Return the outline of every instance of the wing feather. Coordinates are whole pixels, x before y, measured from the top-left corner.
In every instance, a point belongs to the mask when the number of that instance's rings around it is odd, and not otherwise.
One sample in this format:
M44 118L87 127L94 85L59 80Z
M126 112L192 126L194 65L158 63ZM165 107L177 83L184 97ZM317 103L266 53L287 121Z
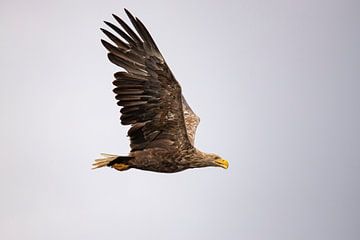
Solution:
M194 145L196 132L198 124L200 123L200 118L196 115L188 104L183 95L182 97L183 111L186 128L188 137L192 145Z
M104 29L101 29L104 33L115 45L114 45L102 39L102 43L109 52L108 55L109 60L116 65L126 70L122 72L118 72L114 74L115 78L113 82L115 86L114 92L118 101L117 104L122 107L120 120L123 125L131 125L128 134L132 151L136 151L151 148L187 148L192 146L187 131L189 127L185 126L186 118L183 111L184 104L180 86L171 72L150 34L138 18L135 18L130 12L125 9L127 15L136 31L135 31L119 17L113 14L113 16L122 29L110 22L105 22L119 37Z

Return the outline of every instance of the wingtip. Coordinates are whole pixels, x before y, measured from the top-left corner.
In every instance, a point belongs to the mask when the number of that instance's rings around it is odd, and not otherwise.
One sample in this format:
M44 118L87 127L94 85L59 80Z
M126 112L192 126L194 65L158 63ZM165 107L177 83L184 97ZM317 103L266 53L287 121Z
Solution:
M106 40L102 39L101 38L101 42L104 47L107 48L108 44L109 44Z
M113 18L118 22L120 23L124 21L118 16L114 14L112 14Z
M112 25L111 24L111 23L107 21L102 21L108 26Z
M133 16L130 11L128 11L125 7L124 10L125 12L129 18L133 17Z
M110 32L107 30L103 28L100 28L101 31L107 36L109 36Z

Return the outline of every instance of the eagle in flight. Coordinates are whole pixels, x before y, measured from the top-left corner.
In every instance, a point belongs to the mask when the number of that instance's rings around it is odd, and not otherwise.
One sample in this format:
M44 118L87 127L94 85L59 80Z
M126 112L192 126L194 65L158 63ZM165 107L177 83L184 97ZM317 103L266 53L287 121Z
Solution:
M125 11L135 30L128 26L122 19L115 15L113 17L119 25L117 26L109 22L105 22L120 38L107 30L101 29L106 36L113 42L101 41L105 48L109 51L108 57L111 62L125 70L114 73L115 80L112 82L115 86L114 90L117 105L121 106L121 124L131 126L128 132L131 150L128 156L120 156L109 154L102 154L103 158L95 160L93 164L93 169L108 166L120 171L128 170L132 168L157 172L168 173L178 172L187 169L213 166L228 169L228 162L215 154L204 153L194 147L195 132L200 120L190 107L182 94L181 88L164 59L150 34L141 21L125 9Z

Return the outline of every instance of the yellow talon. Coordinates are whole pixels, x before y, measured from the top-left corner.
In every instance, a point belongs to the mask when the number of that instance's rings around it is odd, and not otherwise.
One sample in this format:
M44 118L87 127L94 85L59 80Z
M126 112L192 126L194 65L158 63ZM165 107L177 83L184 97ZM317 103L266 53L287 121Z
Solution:
M110 167L112 167L120 171L123 171L129 169L129 165L122 163L115 163L115 164Z

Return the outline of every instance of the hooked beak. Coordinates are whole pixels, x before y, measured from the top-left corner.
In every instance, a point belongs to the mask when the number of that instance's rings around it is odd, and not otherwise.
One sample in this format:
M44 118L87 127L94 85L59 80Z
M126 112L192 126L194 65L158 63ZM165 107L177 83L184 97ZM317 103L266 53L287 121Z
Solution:
M224 159L219 159L221 160L216 160L214 161L216 165L225 169L226 169L230 166L229 165L228 161Z

